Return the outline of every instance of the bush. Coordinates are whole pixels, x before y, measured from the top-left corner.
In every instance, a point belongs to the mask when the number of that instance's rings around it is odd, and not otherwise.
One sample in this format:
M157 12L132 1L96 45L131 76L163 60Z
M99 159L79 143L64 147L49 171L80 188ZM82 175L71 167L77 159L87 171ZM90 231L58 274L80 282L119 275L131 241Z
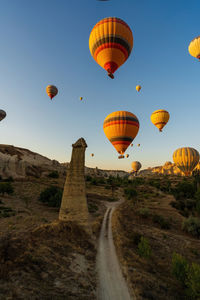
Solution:
M136 177L131 181L131 185L135 187L139 185L141 185L145 183L145 179L144 178Z
M14 192L13 185L12 187L11 183L7 182L8 183L0 182L0 194L4 195L5 193L7 194L11 194Z
M188 267L188 263L185 258L181 256L181 255L174 252L172 258L172 275L179 281L180 281L183 286L186 286L187 273Z
M2 181L6 182L14 182L14 180L12 176L10 176Z
M90 182L92 179L93 178L89 175L87 175L85 179L86 179L86 181Z
M193 183L187 182L184 179L182 182L178 183L176 187L173 190L172 188L172 193L176 199L176 200L189 198L193 198L196 192L195 187Z
M182 225L182 229L187 232L196 237L200 237L200 220L199 218L190 216L189 218L184 221Z
M126 188L125 190L124 188L124 193L127 199L129 200L137 196L137 191L135 189L131 188Z
M39 197L39 201L46 204L51 207L60 207L62 196L62 189L59 188L55 186L52 186L47 188L43 191L42 191Z
M49 176L47 177L54 178L59 178L59 174L58 171L53 171L47 175Z
M150 213L148 208L146 207L142 208L141 208L137 211L140 216L144 218L145 218L149 217Z
M148 238L147 240L145 237L141 237L140 242L138 245L138 254L142 257L146 258L146 259L150 258L152 253L151 248L149 244Z
M151 179L148 181L149 185L150 185L158 189L160 189L160 180L158 179Z
M162 230L163 229L170 229L170 225L169 220L166 220L163 216L155 214L154 216L153 214L153 222L159 224Z
M200 299L200 265L196 264L197 263L192 263L192 264L188 269L187 279L186 284L188 288L187 290L187 294L190 298L195 299Z

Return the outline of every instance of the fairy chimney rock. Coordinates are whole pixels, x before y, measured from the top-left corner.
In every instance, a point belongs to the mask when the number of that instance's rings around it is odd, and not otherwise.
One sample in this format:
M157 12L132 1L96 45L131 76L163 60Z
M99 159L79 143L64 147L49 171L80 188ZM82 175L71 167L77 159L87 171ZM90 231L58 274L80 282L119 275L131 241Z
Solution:
M87 145L84 139L80 138L76 143L71 146L73 147L72 152L71 161L68 169L65 183L59 215L59 220L64 221L72 221L77 223L80 225L88 225L88 211L86 194L85 179L84 168L85 170L85 152Z

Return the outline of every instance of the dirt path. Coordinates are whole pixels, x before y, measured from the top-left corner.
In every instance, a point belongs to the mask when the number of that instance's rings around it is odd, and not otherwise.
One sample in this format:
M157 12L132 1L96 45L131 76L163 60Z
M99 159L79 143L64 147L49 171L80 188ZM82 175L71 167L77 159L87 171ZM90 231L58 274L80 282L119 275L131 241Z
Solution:
M128 288L124 279L120 268L113 241L111 221L113 212L118 205L124 201L122 200L114 203L106 203L107 209L105 213L102 225L101 230L99 241L98 253L97 258L97 266L98 278L99 282L98 285L97 300L131 300L129 293Z

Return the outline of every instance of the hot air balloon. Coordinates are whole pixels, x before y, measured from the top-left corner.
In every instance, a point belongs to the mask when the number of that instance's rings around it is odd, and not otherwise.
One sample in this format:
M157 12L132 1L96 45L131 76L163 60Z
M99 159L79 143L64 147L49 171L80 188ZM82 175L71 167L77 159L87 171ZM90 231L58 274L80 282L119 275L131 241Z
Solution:
M0 110L0 121L4 119L6 116L6 112L4 110Z
M134 161L134 163L133 161L131 165L133 170L136 174L137 174L137 173L140 169L142 166L140 162L136 161Z
M184 147L176 150L173 154L173 160L176 165L181 171L185 173L186 176L189 176L192 172L194 168L195 168L199 161L200 155L199 157L199 152L193 148L188 147Z
M83 97L80 97L80 100L83 100Z
M168 121L170 116L168 112L166 110L160 109L161 110L157 110L152 113L151 118L151 122L158 128L160 132L162 132L162 128L166 125Z
M57 95L58 91L57 87L53 85L49 85L46 87L46 91L48 95L51 99Z
M140 144L136 145L139 147L140 147Z
M200 60L200 36L199 36L195 38L194 38L189 45L188 50L191 56L192 56Z
M108 74L113 80L114 76L113 73L127 60L132 50L133 46L133 37L132 32L129 26L122 20L118 18L114 17L110 17L101 20L94 26L91 32L89 39L89 48L92 56L97 63L108 72Z
M138 93L141 89L141 86L139 85L136 86L136 90Z
M131 144L131 147L133 147L133 144Z
M139 121L135 115L130 112L124 111L117 111L110 114L105 118L103 126L104 132L109 141L110 141L120 155L118 158L124 158L124 154L126 150L136 136L138 132L139 128Z
M94 154L92 152L91 157L94 157Z
M129 154L126 154L126 158L130 157L129 156Z

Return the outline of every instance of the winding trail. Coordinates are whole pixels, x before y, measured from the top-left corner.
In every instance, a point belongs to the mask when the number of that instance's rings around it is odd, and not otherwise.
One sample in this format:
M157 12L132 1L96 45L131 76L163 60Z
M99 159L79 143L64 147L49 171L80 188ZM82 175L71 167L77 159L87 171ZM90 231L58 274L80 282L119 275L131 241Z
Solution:
M97 298L99 300L131 300L127 285L121 271L115 249L112 233L112 226L111 222L113 213L116 207L124 201L120 199L120 201L112 203L106 201L107 210L106 210L102 224L99 241L99 245L98 249L97 260L98 283Z

